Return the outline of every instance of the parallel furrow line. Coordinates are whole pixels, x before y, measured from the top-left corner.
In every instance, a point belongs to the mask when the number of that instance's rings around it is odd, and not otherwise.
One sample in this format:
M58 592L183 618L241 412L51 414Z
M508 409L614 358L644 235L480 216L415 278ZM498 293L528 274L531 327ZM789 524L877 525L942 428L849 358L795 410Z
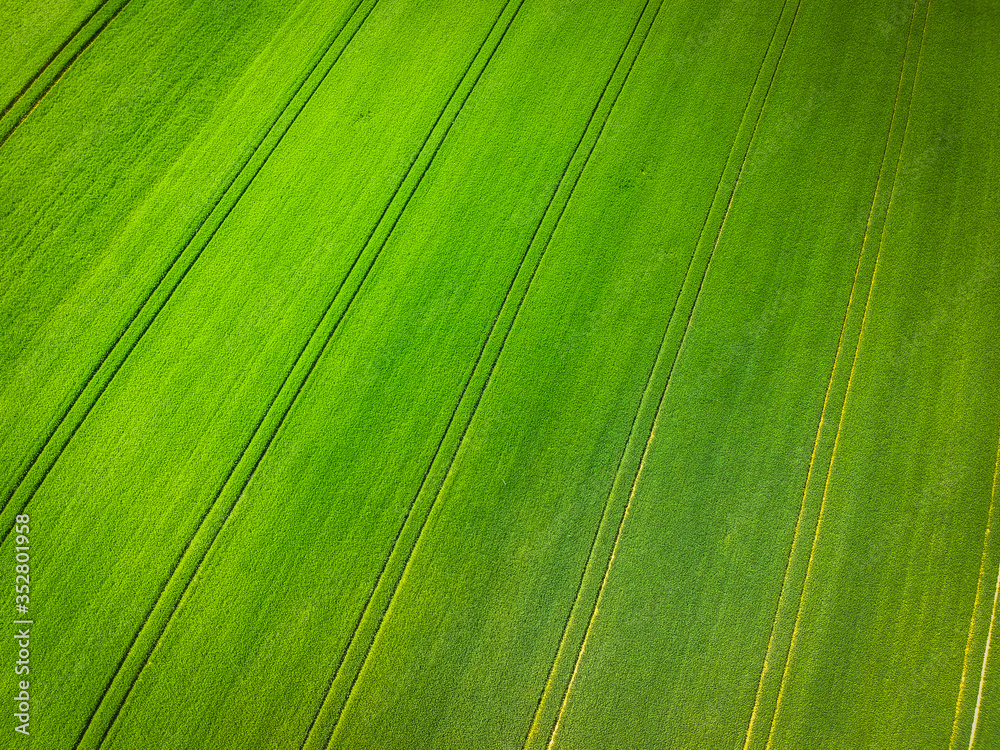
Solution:
M820 444L831 395L843 352L843 346L858 286L858 282L867 246L867 239L875 212L878 195L885 168L899 97L904 81L906 52L918 3L914 2L907 39L902 58L900 74L895 95L892 113L870 206L854 275L823 402L809 462L789 554L786 560L782 583L771 624L767 646L758 681L758 686L742 750L749 750L765 687L765 678L769 674L775 653L775 636L783 602L787 602L792 569L791 563L799 542L801 527L807 506L806 500ZM869 289L872 282L869 278Z
M293 103L313 74L356 15L364 0L358 0L343 24L330 39L257 143L145 296L126 324L106 350L55 422L8 494L0 514L6 514L11 503L47 451L52 454L36 473L41 474L31 482L17 513L23 513L71 441L127 360L253 182L335 64L346 47L377 4L375 0L323 73L314 83L267 151L253 168L248 169ZM0 545L5 542L13 526L12 519L0 539ZM79 403L81 412L68 428L69 419ZM68 433L56 441L57 433L68 429ZM205 229L204 241L194 242ZM88 390L96 390L87 399Z
M561 699L558 714L548 738L547 747L552 747L557 736L592 630L609 575L615 559L625 525L651 445L656 433L656 428L673 372L682 350L716 250L718 246L755 136L789 38L794 27L801 1L799 0L768 83L735 180L731 189L725 211L699 282L663 387L659 397L653 419L630 489L626 504L617 528L611 550L597 593L594 605L590 613L582 642L575 658L571 675ZM763 68L787 4L785 0L755 79L743 116L745 118L757 80Z
M889 200L886 207L872 274L847 384L835 434L815 528L801 592L796 609L795 619L788 651L785 656L784 665L776 703L769 730L766 750L770 750L774 739L774 733L783 699L793 653L801 623L802 605L807 592L814 561L835 461L848 401L873 294L892 203L896 185L911 114L913 100L926 31L930 2L925 12L921 41L918 50L913 80L907 105L907 115L903 127L893 177L889 187ZM908 49L913 26L911 17L911 25L904 50ZM915 0L914 10L920 1ZM906 56L904 52L904 71ZM896 114L894 107L893 120Z
M968 673L972 648L976 631L976 621L979 615L981 597L990 547L990 542L993 537L994 512L997 478L997 473L1000 468L1000 444L998 450L995 465L993 482L986 520L986 527L984 533L981 561L976 587L967 640L964 652L962 669L951 735L949 741L948 750L954 750L957 739L963 701L966 691ZM970 747L972 737L970 734Z
M59 453L47 468L44 474L32 490L32 494L19 512L23 512L34 493L40 485L72 437L76 432L97 401L107 388L115 374L120 370L128 356L151 325L156 316L161 311L194 263L231 213L271 155L276 149L301 112L337 62L340 56L352 40L373 10L379 0L375 0L364 14L341 48L337 52L327 68L316 82L267 153L256 167L248 181L242 187L235 198L212 228L205 241L188 263L144 326L138 336L130 345L124 355L117 364L107 381L102 386L99 393L89 405L83 417L60 448ZM189 538L185 546L177 557L173 566L171 575L166 578L159 590L152 606L147 613L143 621L118 664L114 673L102 693L98 701L84 725L74 744L74 748L80 747L87 733L115 680L117 678L129 657L134 652L137 641L153 615L158 604L162 599L175 573L190 549L198 533L203 527L206 520L216 505L220 496L226 487L243 457L250 443L249 441L238 458L233 464L219 488L213 501L201 516L195 530ZM161 276L159 282L147 296L143 304L149 301L153 294L176 264L188 247L211 216L213 211L224 199L230 188L234 185L270 134L274 131L275 127L316 69L332 48L334 44L357 14L363 0L358 1L344 23L332 37L321 53L317 58L308 72L298 85L289 100L272 122L270 127L222 193L216 200L212 208L201 221L171 265ZM309 345L310 339L301 348L291 368L283 380L281 385L272 397L267 407L255 425L250 441L256 436L288 381L297 364L302 358ZM360 252L337 288L338 294L346 282L350 272L354 267L361 256ZM405 179L404 175L382 213L380 220L399 191ZM129 326L134 322L144 307L140 306L129 322ZM115 343L121 340L128 330L127 326ZM106 361L114 347L108 350L103 361ZM108 732L107 728L98 745L103 742ZM369 232L369 239L373 235L378 224ZM98 368L94 369L91 378L96 374ZM10 532L9 528L3 540ZM411 166L416 160L415 156Z
M598 541L607 524L614 494L630 447L637 436L636 430L643 407L650 395L654 376L665 354L669 332L672 328L683 292L691 279L698 248L701 244L709 223L712 210L722 190L724 177L738 143L740 130L748 112L767 56L780 24L780 11L757 73L750 87L744 109L726 160L724 164L689 259L683 278L676 295L654 358L647 374L644 387L631 421L629 430L618 460L612 484L605 502L599 522L596 526L585 563L582 569L575 596L563 626L562 634L550 667L545 685L538 698L528 730L521 745L525 749L540 729L538 725L543 705L553 686L556 672L566 648L571 624L582 606L585 581L597 563Z
M13 109L27 92L54 62L72 41L80 35L83 30L104 7L111 0L102 0L95 8L58 47L47 60L25 84L0 113L0 122Z
M987 639L984 650L980 674L980 678L969 741L968 749L972 750L976 738L976 734L983 693L992 634L995 622L998 598L1000 598L1000 566L998 571L989 626L987 632ZM983 561L985 562L986 552L986 545L991 532L992 512L996 496L998 473L1000 469L1000 446L998 446L998 452L995 465L990 505L990 513L984 541ZM973 610L972 620L970 627L969 643L972 639L972 631L978 607ZM977 585L976 601L978 606L979 591L982 575L982 569L980 575L980 581ZM965 681L965 665L963 665L963 673L962 680L963 686ZM958 717L958 705L956 711L955 727L957 727ZM968 645L966 651L966 661L968 654ZM954 741L954 727L952 739Z
M4 145L13 134L38 106L45 97L58 83L82 54L95 42L98 37L122 11L129 4L130 0L125 0L108 19L104 21L80 49L76 51L62 67L50 83L45 86L29 107L0 138L0 148ZM106 4L108 0L104 0L76 30L73 34L64 41L48 61L32 78L7 106L0 118L0 123L8 113L18 105L24 96L72 41L77 37Z
M499 15L461 76L365 241L351 266L309 336L245 445L184 548L112 679L105 691L106 695L128 659L137 651L136 644L159 607L163 622L158 626L150 644L142 649L145 653L97 743L98 748L103 745L157 646L208 555L305 386L366 280L406 209L495 50L490 53L471 86L445 127L416 180L406 192L403 188L422 156L427 154L427 146L499 21ZM401 205L341 311L334 321L330 315L352 273L367 250L372 247L372 241L398 197L405 194ZM220 506L220 499L228 489L233 497L219 517L209 524L209 518ZM256 456L233 491L231 480L255 452ZM308 364L301 365L308 350L322 340ZM276 404L283 395L285 403L276 419ZM262 436L263 444L255 451L250 450L256 440ZM262 430L269 417L274 425ZM295 384L292 377L298 369L300 373ZM168 598L167 591L172 587L177 590ZM180 570L186 561L188 570L181 574ZM325 323L329 330L321 334ZM80 739L86 734L86 726Z
M431 501L423 514L418 528L400 566L401 570L393 583L391 592L379 615L362 657L336 713L325 745L330 742L348 704L414 553L441 494L511 332L543 259L614 107L645 41L644 36L593 138L593 142L579 166L571 186L555 211L555 219L542 244L539 252L478 392L474 397L460 434L443 470L443 477L438 483ZM355 625L354 631L338 662L337 672L331 680L320 711L326 706L339 672L351 647L356 641L360 627L380 586L385 579L389 562L397 552L403 532L426 485L469 389L479 370L481 362L512 296L515 287L542 227L550 214L571 167L578 156L610 87L651 3L647 0L622 51L590 114L587 122L533 232L477 356L428 467L414 496L366 604Z
M300 745L300 750L305 747L311 738L350 648L354 641L365 616L369 612L376 593L385 577L389 562L397 548L404 529L411 516L416 501L429 476L435 460L439 453L472 378L471 373L462 389L457 403L451 414L429 464L423 475L417 491L410 503L394 538L389 552L383 561L375 582L352 628L350 637L340 655L329 680ZM494 53L513 22L524 2L520 0L509 20L493 52ZM507 1L490 30L490 35L511 3ZM489 337L487 336L476 360L476 365L481 358ZM493 321L494 327L500 315L499 310ZM512 278L505 301L514 283Z

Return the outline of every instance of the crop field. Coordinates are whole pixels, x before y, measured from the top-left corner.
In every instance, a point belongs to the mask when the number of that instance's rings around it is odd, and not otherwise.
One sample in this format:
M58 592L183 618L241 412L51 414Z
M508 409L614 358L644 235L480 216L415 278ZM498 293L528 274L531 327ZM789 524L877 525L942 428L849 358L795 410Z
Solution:
M0 692L0 748L41 750L474 749L990 750L1000 747L1000 94L1000 0L932 0L187 0L0 1Z

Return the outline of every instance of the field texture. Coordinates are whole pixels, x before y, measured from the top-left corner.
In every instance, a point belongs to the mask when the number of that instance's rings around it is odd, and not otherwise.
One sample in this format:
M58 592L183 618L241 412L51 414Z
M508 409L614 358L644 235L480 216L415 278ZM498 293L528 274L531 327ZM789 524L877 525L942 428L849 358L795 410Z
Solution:
M91 0L79 4L0 1L0 688L0 747L37 750L478 749L987 750L1000 747L1000 219L1000 4L995 0L619 0Z

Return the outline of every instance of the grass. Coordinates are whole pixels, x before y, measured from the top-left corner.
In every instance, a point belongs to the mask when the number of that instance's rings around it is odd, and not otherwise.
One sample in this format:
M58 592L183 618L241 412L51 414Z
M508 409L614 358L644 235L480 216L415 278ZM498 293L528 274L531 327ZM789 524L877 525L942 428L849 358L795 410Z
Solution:
M922 0L885 1L861 11L788 0L635 0L612 9L593 0L355 1L136 2L9 9L14 29L38 19L2 64L12 106L0 121L0 215L9 249L0 265L0 534L24 511L32 516L32 737L26 746L51 748L404 747L588 748L631 747L990 747L999 726L992 623L998 549L990 532L1000 419L995 391L998 258L990 200L996 193L990 16Z
M5 2L0 12L5 20L5 27L2 38L3 56L0 90L0 119L6 132L12 124L21 120L41 93L46 90L73 57L114 12L116 4L97 0L75 7L56 4Z
M30 457L45 445L33 423L53 429L95 366L126 326L260 137L264 118L230 122L233 108L276 113L293 90L300 70L266 69L273 52L261 22L244 18L240 44L191 46L188 59L177 57L178 40L199 39L191 28L201 28L209 38L234 35L230 26L239 19L221 20L210 6L170 23L168 9L149 10L147 16L131 6L87 56L81 57L40 112L53 108L52 116L32 118L4 148L18 157L5 160L2 177L5 194L19 197L5 206L4 221L14 246L1 271L4 284L2 353L7 364L0 376L4 405L0 436L5 448L2 479L6 495L28 468ZM80 317L95 321L85 337L69 336L64 332ZM280 26L279 47L311 20ZM158 47L145 42L148 28L159 28ZM245 80L234 85L231 77L249 65ZM124 69L128 80L109 95L104 91L121 79ZM304 68L312 49L306 48L297 56ZM172 65L179 73L172 79L161 74ZM38 217L47 210L58 219L41 221ZM218 66L210 76L199 69L209 65ZM105 54L117 62L109 66Z
M995 364L984 337L995 311L986 290L995 284L994 250L986 243L958 248L948 237L956 208L964 231L983 237L968 222L976 222L978 200L960 178L943 186L942 175L955 173L956 159L987 159L978 134L958 135L952 142L937 137L955 113L938 109L947 101L942 89L953 85L960 60L945 66L939 56L961 28L953 16L932 2L907 135L899 161L885 232L879 282L875 285L869 326L859 352L856 401L849 399L842 436L842 456L870 455L875 459L866 466L834 462L829 503L838 509L828 536L819 538L817 585L832 591L829 581L835 577L838 591L821 614L814 603L804 627L824 634L809 659L791 667L789 689L806 700L832 673L852 682L866 698L849 707L833 702L829 709L825 743L860 742L862 726L866 740L882 745L944 746L949 740L990 500L996 445L996 409L981 389ZM778 730L817 738L815 719L800 707ZM845 605L850 602L853 649L845 654ZM871 680L876 663L892 679ZM852 490L864 478L868 499ZM984 631L972 639L982 654ZM955 496L968 499L959 507L946 502ZM853 564L844 550L862 550ZM937 258L925 251L934 245L942 249ZM967 358L971 350L980 352L975 365ZM868 498L885 498L874 506Z

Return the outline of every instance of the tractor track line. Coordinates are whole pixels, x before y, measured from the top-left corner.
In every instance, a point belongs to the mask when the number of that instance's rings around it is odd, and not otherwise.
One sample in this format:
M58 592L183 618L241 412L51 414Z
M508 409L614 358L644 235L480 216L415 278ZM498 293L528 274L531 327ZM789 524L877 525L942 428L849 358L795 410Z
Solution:
M427 479L433 464L433 457L421 480L418 490L408 508L402 523L396 533L388 555L385 558L376 578L376 582L370 591L364 606L356 619L346 646L342 651L332 675L329 679L321 700L316 709L300 744L300 750L305 747L313 732L320 715L345 659L350 646L369 608L380 583L384 576L393 552L397 545L420 491ZM438 454L459 406L457 404L450 417L443 434L435 450L434 457ZM509 6L511 0L507 1L484 40L484 45ZM501 41L523 4L524 0L520 1L501 37ZM468 380L461 394L463 395L468 385Z
M791 562L798 543L802 520L806 509L806 497L811 480L830 397L840 361L845 334L853 305L859 276L865 255L866 242L874 214L891 138L892 124L895 117L899 95L904 82L906 51L905 45L901 62L901 70L894 101L893 113L884 146L872 199L867 218L856 267L824 399L806 475L801 502L793 532L793 537L785 566L782 583L771 624L767 646L758 681L758 686L745 737L743 750L749 749L763 693L766 675L770 670L772 659L774 639L782 603L786 598L791 572ZM915 1L910 21L911 30L917 6ZM873 280L869 279L869 289Z
M665 397L672 379L672 375L690 328L694 313L716 250L718 246L755 136L789 38L792 32L801 4L800 0L797 5L770 78L728 199L727 205L693 300L654 413L654 417L630 490L629 496L617 528L611 551L584 634L580 648L575 658L571 675L561 699L558 715L550 733L546 747L551 748L555 741L592 629L609 574L614 562L626 520L656 431L656 427ZM757 75L762 71L787 4L785 0L777 21ZM751 94L744 111L745 117L755 87L751 87ZM722 187L721 179L716 191Z
M910 90L906 119L904 123L892 181L889 187L889 197L883 221L873 270L844 397L825 479L817 520L798 604L792 633L785 659L779 690L769 730L765 750L770 750L774 739L774 732L786 685L795 644L801 622L802 606L808 587L809 578L814 560L839 441L842 430L848 400L872 297L894 193L912 109L912 104L915 92L930 6L929 0L924 19L920 44L918 48L913 80ZM905 73L906 51L909 47L913 26L911 17L911 24L904 49L903 68ZM892 126L896 116L895 105L887 139L891 138ZM914 0L914 17L916 8L921 0Z
M986 642L983 656L977 695L969 741L968 750L972 750L975 739L987 668L988 657L996 614L998 597L1000 597L1000 567L998 567L998 573ZM986 558L986 547L991 531L990 525L996 494L998 475L1000 471L1000 446L998 446L998 452L995 464L990 506L990 513L987 523L987 528L984 539L983 565ZM979 592L983 574L983 566L981 566L980 576L977 584L976 603L970 623L970 632L966 650L966 659L963 665L962 685L964 688L969 647L972 640L973 627L978 607ZM955 721L953 727L952 738L949 744L949 750L954 740L959 716L959 706L957 703ZM962 697L959 693L959 702Z
M983 549L970 620L969 631L963 657L963 664L956 703L955 714L948 746L948 750L954 750L958 731L964 694L965 694L970 657L976 629L975 624L979 612L983 581L985 576L986 566L992 533L997 480L997 474L1000 469L1000 445L998 445L991 495L986 520L986 527L984 533ZM972 736L970 734L970 748Z
M485 69L485 64L472 86L466 94L461 104L451 119L412 189L410 193L404 200L403 204L364 272L358 284L352 293L350 298L325 338L317 353L306 368L305 374L296 387L294 393L284 408L276 424L266 439L263 447L246 476L235 493L235 497L200 555L190 576L187 580L172 607L170 612L149 648L147 653L117 707L97 746L102 746L151 656L171 621L183 598L198 572L202 563L213 547L215 542L231 515L243 493L277 435L315 368L325 352L330 341L363 286L365 281L399 221L442 145L447 135L472 91ZM406 172L400 180L395 190L380 215L378 221L369 233L360 251L338 287L336 292L297 356L295 361L261 417L240 455L234 463L217 493L215 498L202 516L197 527L178 558L173 570L162 587L157 598L123 658L115 675L102 695L102 701L134 647L143 630L152 617L167 588L174 577L184 557L193 545L207 518L217 506L219 500L239 466L242 462L254 440L258 435L263 424L270 415L275 404L281 395L309 346L314 341L319 330L339 297L340 293L354 269L357 265L382 222L416 164L425 152L425 148L456 94L460 89L474 63L493 30L492 26L490 31L469 63L421 145L415 154ZM85 726L77 745L87 731ZM99 703L93 714L101 707ZM508 0L506 7L513 0Z
M11 501L82 397L158 291L211 217L239 179L318 66L355 15L364 0L359 0L343 24L334 35L251 152L152 287L124 327L102 356L42 442L8 494L1 512L6 512ZM18 512L23 513L33 497L92 410L177 289L265 165L297 118L377 4L376 0L326 71L243 187L202 244L195 252L142 328L116 364L112 364L110 373L78 421L32 488ZM12 522L0 538L0 546L5 542L13 527Z
M20 117L0 139L1 148L37 107L49 92L54 88L80 56L93 44L104 30L121 12L132 0L126 0L114 12L94 33L80 49L71 56L53 80L44 89L34 101L26 113ZM38 71L35 75L16 97L7 106L0 118L6 116L8 112L16 106L24 95L36 81L48 68L69 43L75 39L83 29L100 11L106 4L108 0L104 0L83 23L58 49L42 69Z
M573 615L578 611L586 578L593 564L601 529L605 526L618 477L621 473L629 448L635 436L636 425L644 403L649 396L654 374L665 352L667 338L685 287L691 275L698 248L701 244L710 219L712 209L721 191L726 170L739 139L739 133L753 98L753 94L779 26L782 13L780 10L773 31L755 78L749 90L747 100L726 160L724 164L696 240L683 277L674 301L655 356L647 375L646 381L631 422L629 431L618 460L615 474L598 524L595 530L585 564L582 570L573 603L566 617L560 641L550 667L546 683L537 701L528 730L522 743L522 749L527 747L537 730L537 723L545 698L550 692L555 674L565 647Z
M350 42L360 29L377 4L378 0L375 1L362 19L358 26L347 40L328 70L324 73L312 92L309 93L306 99L291 120L285 130L280 136L248 182L242 189L233 204L228 208L220 221L212 231L202 247L184 270L180 277L170 290L167 296L159 306L145 326L136 341L131 345L123 358L117 366L108 381L101 389L98 395L87 409L80 422L76 425L50 466L46 470L44 474L36 485L32 491L32 496L47 476L52 467L63 451L68 443L76 433L97 401L107 388L114 376L120 370L128 356L137 345L139 341L152 324L158 314L163 308L169 300L171 296L205 248L221 227L223 223L248 189L253 180L259 173L270 156L280 143L284 136L294 123L298 116L326 77ZM285 106L279 113L270 126L264 136L227 186L223 192L213 205L212 209L209 212L199 224L179 254L175 257L174 261L171 265L161 276L157 285L147 296L143 303L130 320L129 325L137 318L143 307L153 295L159 285L168 274L171 269L197 234L215 209L224 198L229 189L237 180L245 167L253 158L260 146L272 131L275 125L280 119L296 96L322 60L331 48L333 44L353 18L361 4L363 0L359 0L345 22L331 40L324 51L320 54L310 70L303 79ZM143 629L155 610L155 605L162 597L170 581L170 575L165 580L158 593L153 606L147 613L142 625L136 633L124 655L120 661L116 669L115 674L109 682L84 726L74 745L74 748L79 747L104 698L111 686L115 677L120 671ZM173 569L175 571L194 540L198 530L200 529L205 520L210 513L219 497L238 466L240 460L246 452L246 446L240 456L231 468L216 495L215 501L210 505L202 515L194 532L181 552L177 557ZM256 435L288 380L294 370L295 366L301 358L311 340L307 340L301 349L292 367L286 375L281 385L272 398L256 425L252 435ZM346 282L350 272L358 262L359 254L338 287L338 293ZM101 363L102 365L114 349L114 345L111 346ZM122 339L128 329L128 325L116 340L115 345ZM393 194L393 199L405 180L405 176L400 182ZM12 529L8 529L0 543L4 542ZM19 512L23 512L31 498L30 496L27 501ZM100 365L91 373L91 380L99 369ZM369 239L373 235L377 228L378 224L369 234ZM66 414L72 408L72 403L64 413L64 419ZM383 210L382 216L384 216L389 204L387 204L386 209ZM416 162L416 156L413 161ZM54 435L55 429L52 431Z
M327 745L331 741L382 626L428 521L435 507L494 372L503 350L547 250L618 99L641 51L652 24L652 20L613 99L583 162L547 236L488 371L446 467L441 481L416 533L386 606L382 612L358 669L339 708ZM510 297L540 230L588 133L603 100L640 25L651 0L646 0L635 25L592 111L585 127L553 191L529 241L496 315L433 456L418 488L366 604L366 608L358 619L350 640L340 659L338 670L342 664L378 588L408 520L434 466L457 414ZM336 673L324 698L324 704L336 678Z
M102 0L95 8L59 46L41 67L12 99L0 113L0 121L16 106L19 101L31 87L45 72L65 49L82 31L104 7L111 0Z

